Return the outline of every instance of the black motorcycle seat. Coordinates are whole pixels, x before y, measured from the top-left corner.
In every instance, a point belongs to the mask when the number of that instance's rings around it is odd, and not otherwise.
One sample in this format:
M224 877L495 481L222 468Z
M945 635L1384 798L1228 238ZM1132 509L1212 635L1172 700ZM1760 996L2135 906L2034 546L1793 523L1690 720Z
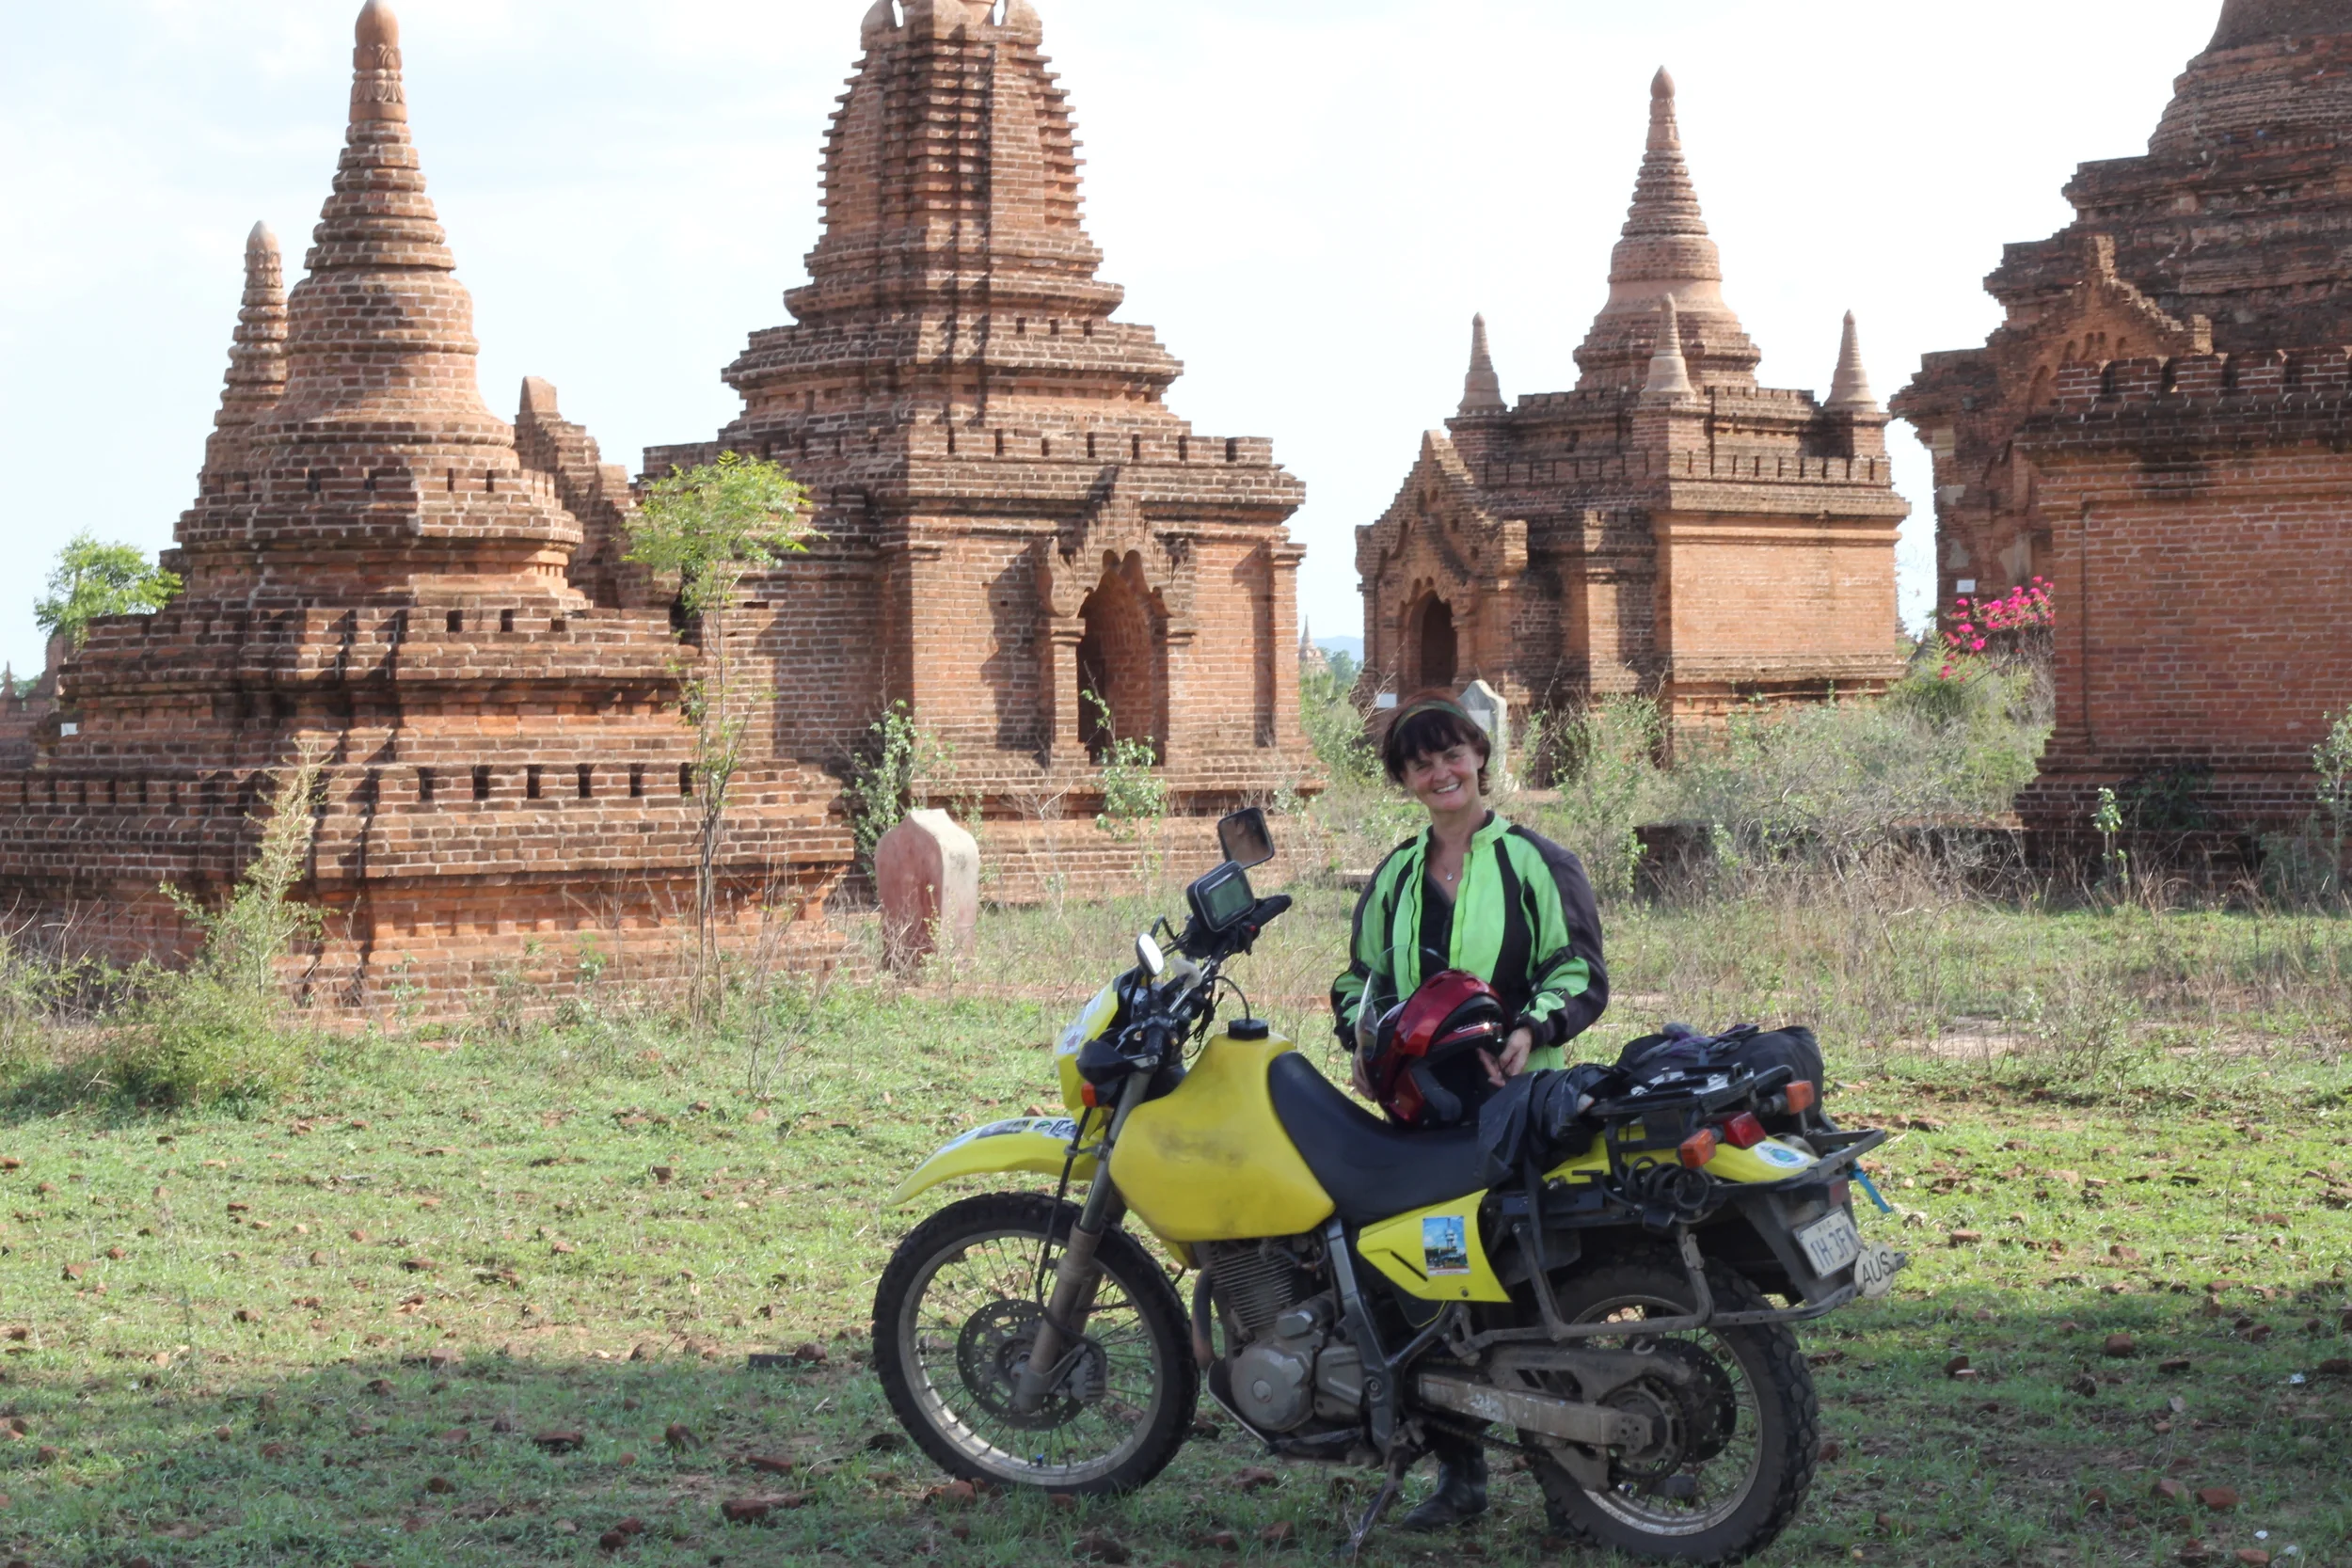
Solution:
M1305 1056L1291 1051L1276 1058L1269 1068L1269 1089L1278 1118L1345 1223L1374 1223L1478 1193L1485 1189L1486 1154L1475 1128L1438 1131L1401 1131L1369 1114L1325 1078Z

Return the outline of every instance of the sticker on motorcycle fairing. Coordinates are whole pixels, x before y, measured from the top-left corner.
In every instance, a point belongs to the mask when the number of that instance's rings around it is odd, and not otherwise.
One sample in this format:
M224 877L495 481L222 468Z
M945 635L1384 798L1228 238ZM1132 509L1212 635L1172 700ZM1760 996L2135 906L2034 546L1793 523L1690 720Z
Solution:
M1449 1275L1466 1275L1471 1273L1468 1251L1466 1221L1458 1215L1425 1217L1422 1222L1423 1243L1423 1274L1432 1278Z
M946 1148L953 1149L982 1139L1032 1132L1067 1141L1075 1137L1077 1126L1073 1118L1019 1118L999 1122L970 1131L952 1141Z
M1808 1163L1806 1157L1798 1150L1777 1143L1769 1142L1756 1146L1755 1151L1759 1157L1773 1164L1791 1169L1803 1168Z

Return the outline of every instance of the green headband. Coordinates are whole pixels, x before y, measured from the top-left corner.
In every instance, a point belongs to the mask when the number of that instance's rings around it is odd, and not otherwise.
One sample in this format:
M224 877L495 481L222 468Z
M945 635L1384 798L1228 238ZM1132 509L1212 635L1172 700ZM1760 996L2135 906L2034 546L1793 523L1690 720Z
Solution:
M1399 712L1393 722L1399 725L1421 714L1435 711L1448 713L1474 726L1478 723L1464 708L1451 700L1438 698L1422 700L1410 705Z

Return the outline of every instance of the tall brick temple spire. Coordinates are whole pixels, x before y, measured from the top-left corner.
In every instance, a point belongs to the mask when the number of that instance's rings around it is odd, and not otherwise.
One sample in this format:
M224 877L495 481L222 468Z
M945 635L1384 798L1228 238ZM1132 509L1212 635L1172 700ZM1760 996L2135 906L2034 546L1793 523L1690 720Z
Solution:
M1473 317L1470 364L1466 380L1464 397L1458 412L1464 418L1507 411L1507 404L1502 392L1498 374L1489 351L1486 326L1482 313Z
M191 598L287 604L352 596L457 602L485 594L577 604L563 574L580 530L543 486L526 481L510 427L488 410L479 391L471 305L431 200L408 124L397 18L384 0L371 0L358 19L346 143L308 257L308 275L286 297L283 395L250 423L241 479L208 483L205 501L182 522L179 557Z
M281 255L278 239L265 223L257 222L247 237L244 293L213 437L208 441L205 472L219 476L243 467L247 431L256 419L275 406L282 397L286 380L287 311Z
M898 701L956 746L958 787L989 802L992 843L1011 842L1041 797L1089 813L1112 743L1150 740L1177 813L1201 812L1291 779L1312 788L1313 762L1296 721L1295 570L1303 554L1284 528L1304 494L1263 439L1203 436L1163 401L1183 369L1148 326L1112 319L1123 298L1082 223L1080 166L1070 102L1043 54L1043 24L1025 0L882 0L864 15L861 57L825 140L822 235L806 259L808 281L785 294L791 323L757 331L724 374L745 406L715 441L650 449L645 469L657 475L730 449L784 462L819 499L820 542L749 590L777 612L772 645L826 673L818 685L779 670L781 743L812 759L852 753L876 718Z
M1648 139L1627 222L1613 256L1609 297L1575 358L1583 372L1579 389L1641 387L1657 348L1658 301L1672 296L1683 321L1692 376L1701 385L1752 388L1761 356L1722 293L1723 268L1683 156L1674 78L1662 67L1653 81Z

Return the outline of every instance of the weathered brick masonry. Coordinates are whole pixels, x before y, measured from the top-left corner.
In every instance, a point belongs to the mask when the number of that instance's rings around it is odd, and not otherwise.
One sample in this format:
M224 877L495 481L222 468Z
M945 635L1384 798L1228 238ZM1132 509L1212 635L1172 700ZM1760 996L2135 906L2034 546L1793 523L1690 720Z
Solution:
M1262 439L1201 436L1163 400L1182 368L1147 327L1112 320L1123 292L1097 277L1101 255L1081 226L1078 161L1068 101L1041 55L1042 28L1028 0L1007 0L1000 21L977 0L879 0L864 24L865 55L834 119L824 158L825 231L807 261L810 282L786 295L794 324L758 332L725 374L746 407L715 441L650 450L645 467L657 475L730 449L784 462L815 493L821 540L751 588L769 614L762 643L778 687L774 742L788 754L838 766L889 703L900 701L955 748L955 788L982 801L990 822L1094 815L1101 798L1099 763L1112 739L1152 739L1176 811L1204 813L1311 782L1311 754L1297 725L1295 577L1303 554L1284 527L1304 494ZM1107 726L1084 692L1109 703Z
M2217 823L2252 830L2299 819L2312 803L2310 752L2328 714L2352 703L2352 642L2342 630L2352 586L2352 401L2345 362L2352 324L2352 0L2229 0L2211 45L2188 66L2145 156L2083 165L2066 192L2078 219L2049 240L2010 246L1986 285L2009 314L1983 348L1931 356L1895 405L1935 453L1940 586L1946 601L1967 586L1993 591L2039 574L2056 581L2058 732L2020 811L2034 827L2064 836L2085 831L2100 787L2201 780L2201 800Z
M189 937L158 884L217 896L248 858L269 773L306 750L326 756L311 889L332 916L309 980L322 997L360 1004L409 984L462 1006L462 990L510 969L548 983L569 980L588 947L610 962L660 971L679 957L678 916L691 911L700 820L677 705L680 649L666 610L632 609L645 589L613 557L628 485L555 411L551 388L528 383L520 433L488 412L478 392L470 310L409 138L395 19L373 0L360 13L347 143L300 284L284 296L275 239L257 229L227 386L193 505L166 561L186 578L185 594L161 614L102 620L61 671L60 711L39 724L31 766L0 773L0 896L53 932L125 958L183 950ZM821 909L849 855L848 835L828 820L834 781L766 753L746 773L723 858L727 939L823 960L838 947Z
M1485 679L1516 703L1555 707L1611 693L1651 693L1677 722L1716 721L1737 703L1877 690L1900 673L1894 546L1908 506L1894 493L1883 436L1850 317L1831 400L1756 385L1759 353L1721 294L1722 268L1683 159L1670 76L1655 81L1648 148L1612 269L1609 298L1577 356L1582 373L1576 390L1503 401L1480 320L1463 404L1445 431L1432 431L1389 513L1359 533L1358 566L1366 606L1366 681L1396 690Z

